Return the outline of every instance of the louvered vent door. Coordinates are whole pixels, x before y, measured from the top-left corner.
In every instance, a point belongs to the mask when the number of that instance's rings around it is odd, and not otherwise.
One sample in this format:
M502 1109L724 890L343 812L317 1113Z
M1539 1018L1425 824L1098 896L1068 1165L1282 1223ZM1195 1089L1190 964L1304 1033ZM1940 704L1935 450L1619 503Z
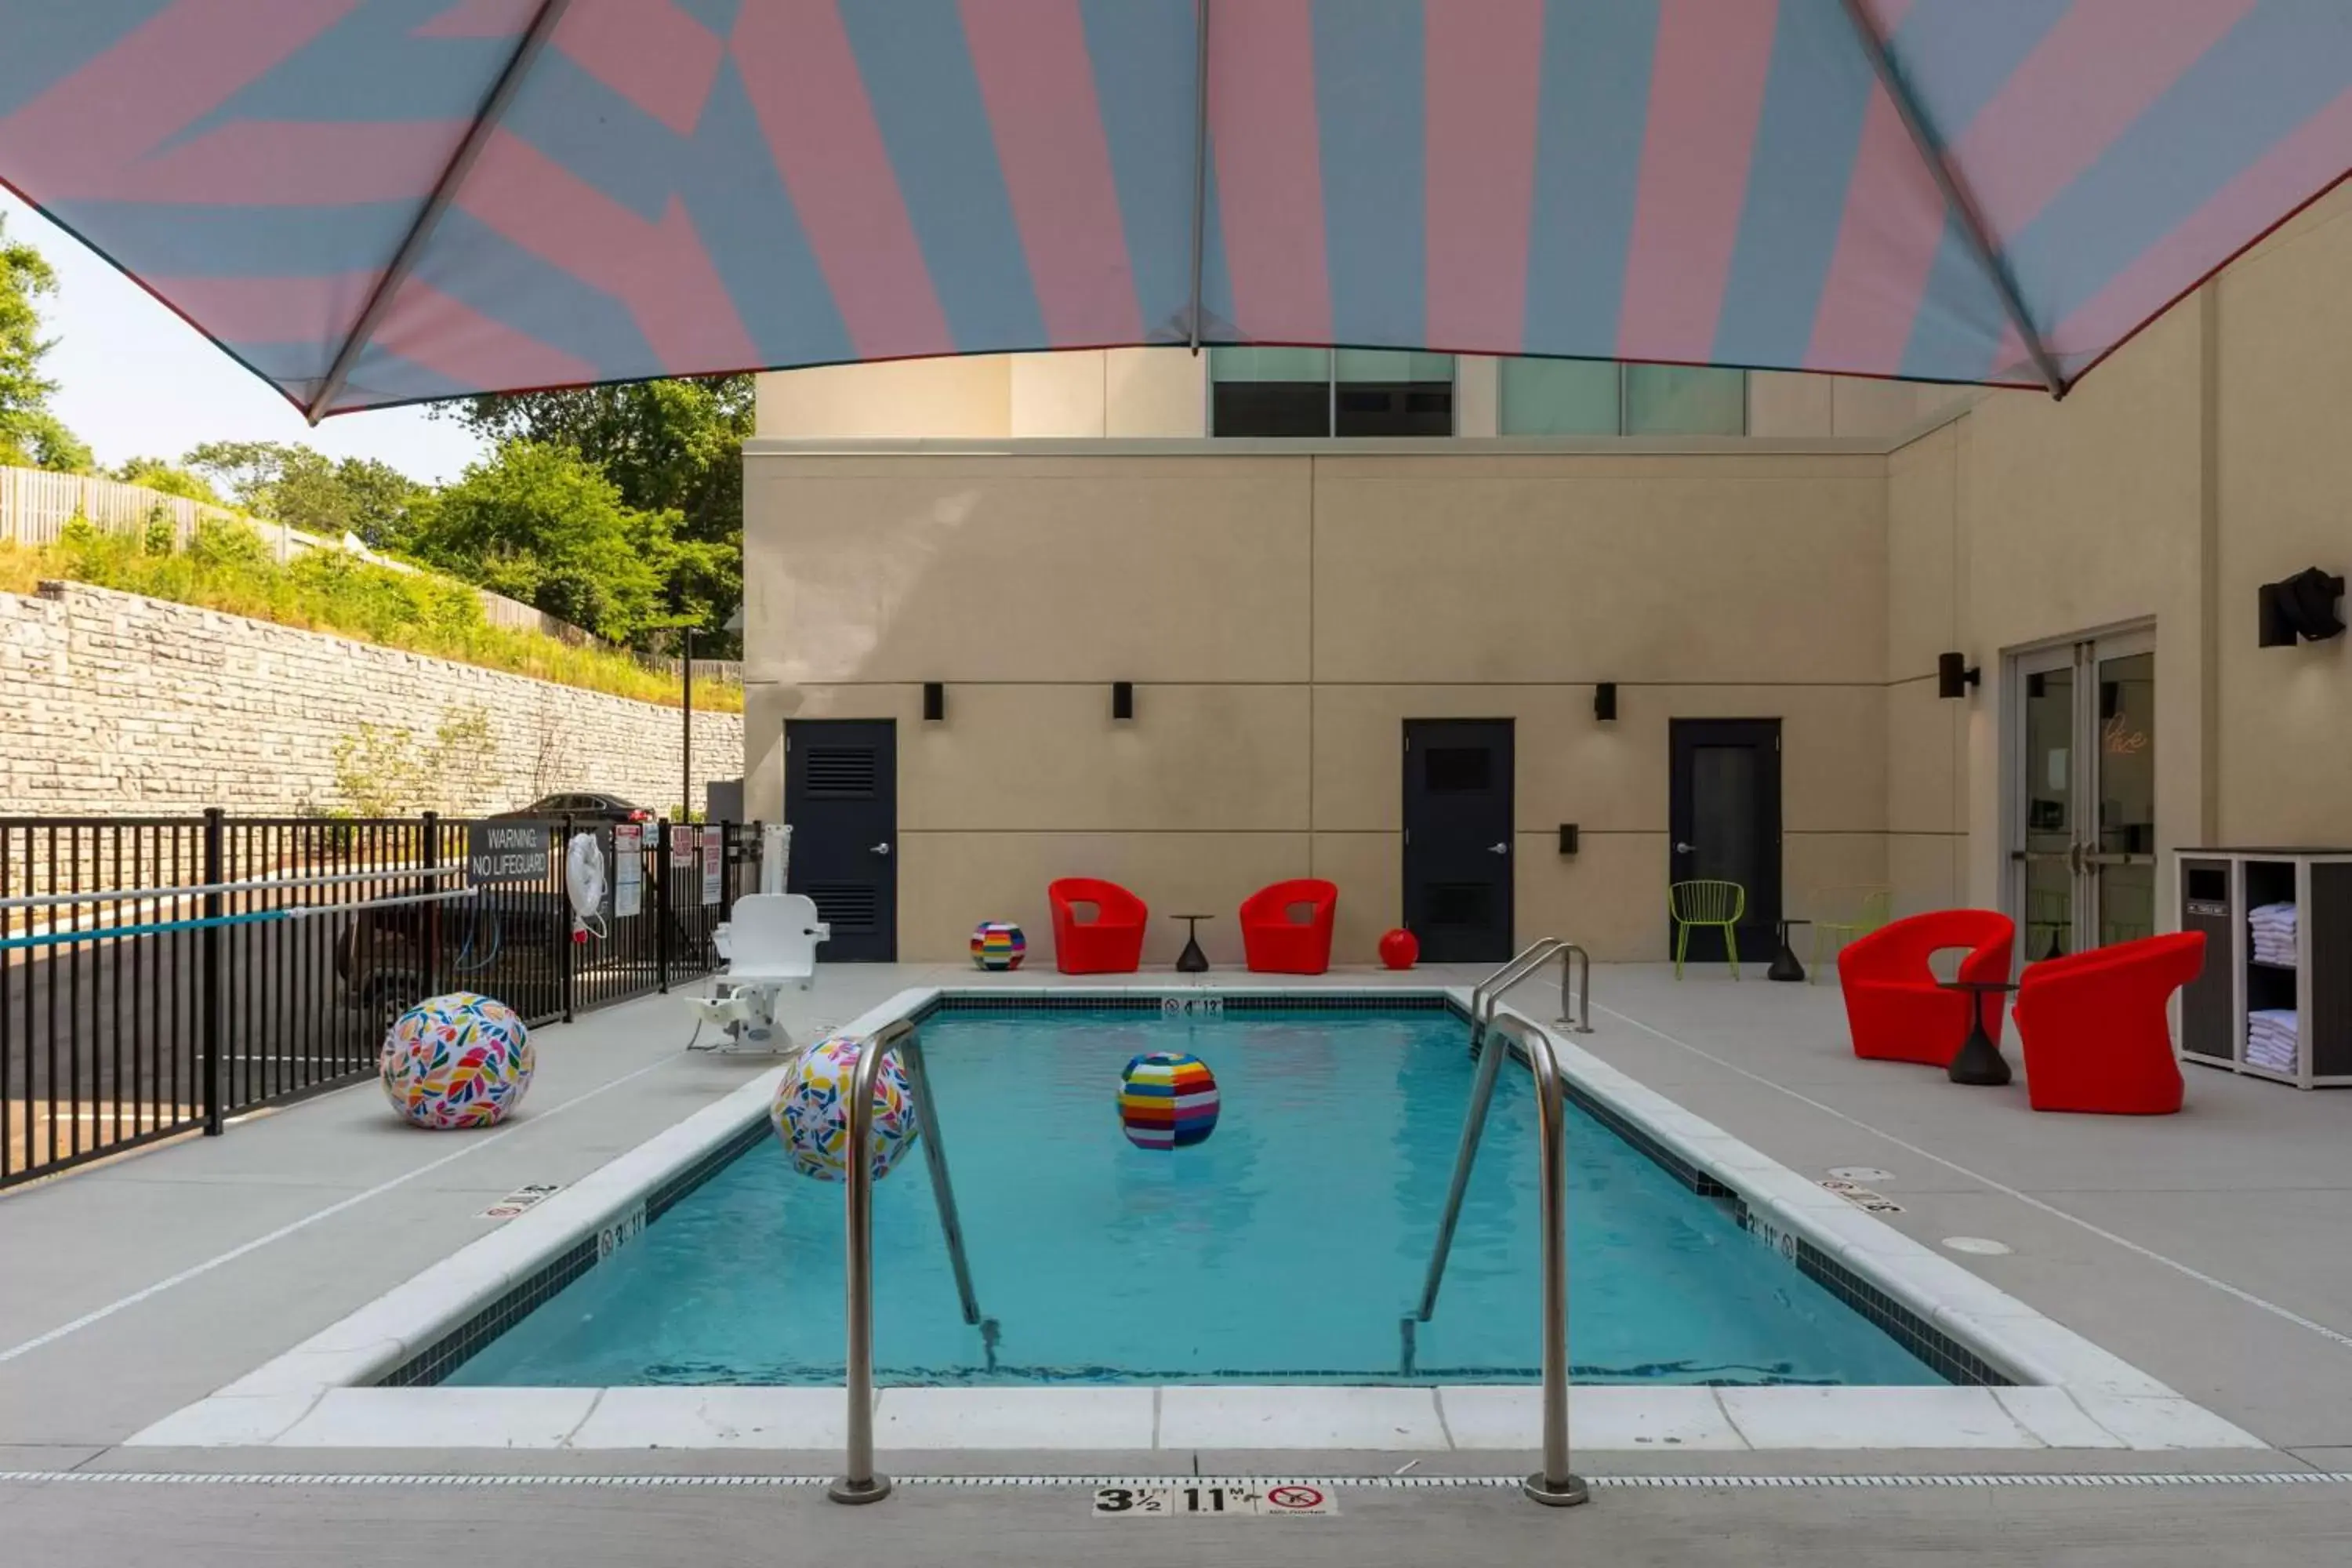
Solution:
M811 897L833 932L819 951L820 962L887 962L896 959L897 843L895 725L887 721L788 721L785 817L793 826L787 889Z

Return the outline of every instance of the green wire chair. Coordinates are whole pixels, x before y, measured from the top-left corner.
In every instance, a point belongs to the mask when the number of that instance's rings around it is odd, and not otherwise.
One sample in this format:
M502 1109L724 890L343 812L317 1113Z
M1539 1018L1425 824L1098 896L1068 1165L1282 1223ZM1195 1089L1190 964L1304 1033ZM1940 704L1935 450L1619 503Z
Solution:
M1811 964L1813 977L1820 975L1825 951L1832 959L1844 945L1885 925L1891 916L1891 889L1879 885L1857 885L1821 889L1816 894L1817 905L1823 912L1842 914L1850 909L1854 912L1851 920L1816 920L1812 924Z
M1736 928L1745 914L1746 892L1742 884L1725 880L1692 880L1669 885L1669 915L1675 927L1675 972L1676 980L1681 978L1691 929L1696 925L1721 929L1731 977L1738 979Z

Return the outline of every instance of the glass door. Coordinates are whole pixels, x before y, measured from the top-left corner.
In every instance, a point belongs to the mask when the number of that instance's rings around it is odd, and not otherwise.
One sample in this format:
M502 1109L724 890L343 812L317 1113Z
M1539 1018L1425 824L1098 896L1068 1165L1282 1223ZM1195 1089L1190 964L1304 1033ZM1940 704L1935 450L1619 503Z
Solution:
M2155 927L2155 674L2152 634L2139 631L2021 654L2012 661L2015 721L2011 819L2013 909L2028 962L2152 934Z
M2096 917L2099 946L2152 936L2156 930L2156 874L2155 660L2152 635L2142 634L2095 643L2092 655L2097 679L2096 737L2091 753L2095 771L2097 807L2094 837L2085 843L2084 855Z

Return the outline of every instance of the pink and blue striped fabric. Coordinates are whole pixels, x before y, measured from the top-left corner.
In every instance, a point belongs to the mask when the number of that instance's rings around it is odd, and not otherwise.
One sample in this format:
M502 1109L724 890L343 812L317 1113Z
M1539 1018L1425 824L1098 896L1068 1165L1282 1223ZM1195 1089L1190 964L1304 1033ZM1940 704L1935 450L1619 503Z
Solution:
M1203 342L1355 345L1738 365L2041 386L2028 331L2069 383L2187 289L2352 169L2352 3L2315 0L1210 0L1199 333ZM1192 333L1197 0L571 0L322 413L495 390L908 356L1183 342ZM308 409L541 9L538 0L0 0L0 176ZM1868 26L1961 200L1949 204L1855 29ZM2026 318L2021 331L1974 242L1979 226Z

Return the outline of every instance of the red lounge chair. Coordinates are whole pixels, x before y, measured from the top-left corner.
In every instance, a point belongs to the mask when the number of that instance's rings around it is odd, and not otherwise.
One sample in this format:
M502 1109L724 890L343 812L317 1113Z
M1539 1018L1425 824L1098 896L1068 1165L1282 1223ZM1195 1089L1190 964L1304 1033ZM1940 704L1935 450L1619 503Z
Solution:
M1938 986L1927 963L1931 953L1955 948L1971 949L1958 971L1959 979L1990 982L2005 981L2010 972L2014 928L2008 917L1992 910L1969 909L1926 913L1895 921L1849 943L1838 955L1838 969L1855 1056L1948 1067L1969 1034L1968 994ZM2000 1044L2004 997L1995 993L1983 997L1985 1029L1996 1045Z
M1124 973L1136 972L1139 963L1149 910L1143 900L1117 883L1086 877L1055 879L1048 889L1055 945L1056 968L1063 973ZM1092 917L1081 920L1076 906L1092 906Z
M1336 885L1322 879L1300 879L1276 883L1257 891L1241 904L1239 915L1249 972L1320 975L1328 969L1338 893Z
M2200 973L2206 943L2203 932L2183 932L2153 937L2032 963L2025 969L2015 1008L2031 1105L2037 1110L2155 1115L2176 1113L2183 1103L2183 1080L2169 1037L2167 1010L2171 994Z

